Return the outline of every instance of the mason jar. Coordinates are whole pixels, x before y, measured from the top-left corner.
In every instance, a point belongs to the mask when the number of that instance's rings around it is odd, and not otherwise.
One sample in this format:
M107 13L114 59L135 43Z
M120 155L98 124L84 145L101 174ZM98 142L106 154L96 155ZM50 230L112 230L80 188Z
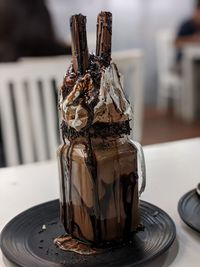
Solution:
M91 243L97 247L108 243L124 241L137 231L140 224L139 207L139 194L144 190L145 184L145 169L143 153L140 145L131 141L127 136L116 138L92 138L78 137L71 141L67 140L58 149L58 156L60 183L60 195L61 218L66 231L71 236L82 241ZM140 175L142 179L142 183L140 193L138 189Z

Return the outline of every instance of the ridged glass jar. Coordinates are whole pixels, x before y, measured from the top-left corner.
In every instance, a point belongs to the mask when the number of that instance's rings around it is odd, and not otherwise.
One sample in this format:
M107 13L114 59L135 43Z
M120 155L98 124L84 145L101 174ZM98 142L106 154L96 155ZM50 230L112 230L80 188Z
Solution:
M65 140L65 144L61 145L58 149L58 157L60 181L60 189L61 195L60 199L61 213L61 218L67 233L80 240L91 243L98 247L108 243L123 241L130 237L132 233L136 232L140 223L139 212L138 179L139 175L138 166L143 166L142 174L145 176L143 152L142 154L141 146L131 141L126 135L122 138L91 138L79 137L71 141ZM143 176L142 191L145 186L145 178Z

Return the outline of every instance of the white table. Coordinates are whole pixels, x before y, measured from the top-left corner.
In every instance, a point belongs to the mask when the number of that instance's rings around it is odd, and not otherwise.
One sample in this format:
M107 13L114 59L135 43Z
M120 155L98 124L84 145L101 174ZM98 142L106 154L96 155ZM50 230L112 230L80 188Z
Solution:
M200 256L200 236L183 224L177 212L177 205L178 201L182 195L191 189L193 189L200 180L200 138L156 145L144 147L147 169L147 189L141 198L158 206L166 211L174 219L177 229L177 240L171 248L165 257L161 257L148 266L157 267L155 266L190 267L195 267L199 266ZM14 216L28 208L37 204L58 198L59 194L58 185L58 175L56 162L52 161L18 167L14 167L0 170L0 230ZM0 255L0 266L3 267L5 266Z
M195 82L194 69L194 60L200 60L200 45L189 45L184 48L183 53L183 87L181 93L181 101L182 99L181 108L181 112L183 119L184 119L189 122L193 121L195 118L195 90L197 90L197 86Z

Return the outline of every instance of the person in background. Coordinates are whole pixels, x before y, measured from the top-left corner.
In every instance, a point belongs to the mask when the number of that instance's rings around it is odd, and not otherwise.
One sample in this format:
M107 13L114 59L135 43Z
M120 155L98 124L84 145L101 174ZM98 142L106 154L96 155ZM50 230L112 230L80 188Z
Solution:
M196 0L195 3L195 8L193 14L191 18L183 22L180 27L175 41L175 46L177 50L176 55L176 62L173 70L182 77L182 66L183 48L188 45L199 45L200 47L200 0ZM193 78L194 76L195 89L195 93L194 91L195 96L194 107L196 115L196 118L200 118L200 92L199 88L200 84L200 60L198 59L197 59L193 61L194 66L193 71L194 71Z
M187 45L190 44L199 44L200 46L200 0L196 0L195 7L195 9L191 18L188 19L182 23L178 31L177 36L175 41L175 45L177 49L177 53L176 58L177 63L179 63L181 61L182 57L182 48Z
M71 48L65 44L60 42L56 39L50 15L45 3L45 0L0 0L0 62L15 61L21 57L39 57L44 56L63 55L70 54Z

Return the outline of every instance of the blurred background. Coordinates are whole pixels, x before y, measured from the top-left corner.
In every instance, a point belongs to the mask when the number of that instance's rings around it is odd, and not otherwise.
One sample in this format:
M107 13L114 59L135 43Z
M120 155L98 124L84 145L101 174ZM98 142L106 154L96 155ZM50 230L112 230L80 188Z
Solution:
M69 19L72 14L81 13L87 16L88 43L90 51L95 52L96 24L97 14L102 10L113 12L113 59L118 63L120 71L124 74L124 84L125 90L134 108L133 138L146 145L195 137L200 136L200 122L199 118L200 102L199 94L200 30L200 1L184 0L96 0L56 0L0 0L0 128L1 132L0 145L0 166L6 166L53 158L55 157L55 148L59 142L56 103L56 88L61 85L64 74L70 62L71 46L70 40Z

